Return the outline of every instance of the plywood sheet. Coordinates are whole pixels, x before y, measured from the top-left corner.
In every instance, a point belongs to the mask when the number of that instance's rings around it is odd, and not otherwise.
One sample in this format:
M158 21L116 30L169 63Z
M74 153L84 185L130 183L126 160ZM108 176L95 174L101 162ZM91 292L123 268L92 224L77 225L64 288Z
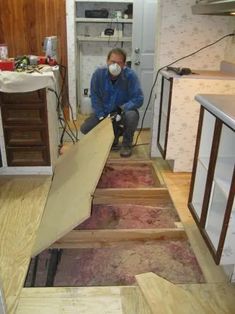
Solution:
M199 303L204 304L204 303L209 304L208 310L208 314L213 313L221 314L224 313L231 314L235 312L235 287L233 284L225 283L210 283L208 284L184 284L179 286L186 290L190 292ZM213 312L209 312L209 309L213 309Z
M142 292L148 304L151 309L152 313L161 314L198 314L198 313L202 314L206 313L211 314L215 313L208 303L205 302L202 306L190 293L166 280L152 273L147 273L145 274L137 275L136 278Z
M86 135L76 144L61 158L56 166L52 185L39 229L38 234L32 253L33 256L45 249L58 239L73 229L77 225L89 217L91 209L91 203L95 189L105 164L114 138L112 126L110 119L106 119Z
M17 304L17 300L20 294L25 278L29 264L33 245L35 240L36 234L44 209L51 182L51 177L45 176L0 176L0 275L2 283L2 287L6 303L7 313L14 313Z
M121 292L119 287L106 287L78 288L69 288L27 288L23 290L17 310L16 314L56 314L60 313L69 314L76 314L80 313L87 314L97 314L101 313L114 314L122 314Z

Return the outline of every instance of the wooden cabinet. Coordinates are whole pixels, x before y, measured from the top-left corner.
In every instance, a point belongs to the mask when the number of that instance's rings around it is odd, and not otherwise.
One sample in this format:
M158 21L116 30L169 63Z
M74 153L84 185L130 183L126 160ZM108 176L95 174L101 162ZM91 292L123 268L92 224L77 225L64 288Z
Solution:
M2 123L5 145L6 157L8 166L50 166L50 154L48 128L47 109L46 89L41 89L32 92L16 93L0 93L0 102L2 118Z
M202 106L200 112L197 140L195 154L188 206L209 248L216 263L224 265L235 265L235 206L234 202L235 184L235 134L234 129L235 121L231 118L228 122L223 120L223 117L219 114L217 115L218 110L211 110ZM222 96L218 99L224 104L231 102L232 109L234 96ZM212 96L208 98L210 102L217 104L216 98Z

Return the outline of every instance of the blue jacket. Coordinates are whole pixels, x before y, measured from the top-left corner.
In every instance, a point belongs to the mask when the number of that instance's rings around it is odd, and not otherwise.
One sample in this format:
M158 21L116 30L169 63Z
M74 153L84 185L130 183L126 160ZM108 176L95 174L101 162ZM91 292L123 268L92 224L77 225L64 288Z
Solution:
M107 116L110 112L116 111L117 107L122 106L122 109L125 111L136 109L142 106L144 97L137 76L133 70L127 67L123 69L116 82L112 84L107 66L98 68L94 73L91 80L91 85L90 89L91 93L91 99L92 107L95 113L98 118Z

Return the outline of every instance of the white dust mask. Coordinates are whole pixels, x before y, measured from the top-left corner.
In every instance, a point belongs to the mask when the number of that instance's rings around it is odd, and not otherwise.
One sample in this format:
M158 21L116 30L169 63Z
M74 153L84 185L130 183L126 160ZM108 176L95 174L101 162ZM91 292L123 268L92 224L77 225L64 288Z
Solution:
M109 70L110 74L114 76L118 76L121 72L121 68L117 63L113 63L111 64L110 64L108 68L109 68Z

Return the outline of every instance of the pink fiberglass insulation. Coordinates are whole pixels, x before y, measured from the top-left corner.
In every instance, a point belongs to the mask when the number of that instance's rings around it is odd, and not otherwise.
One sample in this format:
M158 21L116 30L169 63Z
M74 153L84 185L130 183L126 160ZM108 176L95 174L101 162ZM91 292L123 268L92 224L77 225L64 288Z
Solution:
M67 249L63 250L63 254L56 274L54 286L104 286L127 285L135 284L135 275L147 272L152 272L174 283L200 283L204 282L203 275L198 264L195 256L187 240L160 240L144 242L127 244L121 247L90 249Z
M97 187L100 188L132 188L151 187L155 187L156 185L155 179L153 173L151 165L147 164L135 164L131 165L131 164L127 165L123 164L114 164L105 166Z
M132 229L165 228L174 228L175 226L174 222L180 221L176 211L170 199L168 201L156 206L136 205L129 204L109 205L101 204L103 205L94 205L92 209L92 213L91 217L78 226L76 229L82 230L101 229Z

